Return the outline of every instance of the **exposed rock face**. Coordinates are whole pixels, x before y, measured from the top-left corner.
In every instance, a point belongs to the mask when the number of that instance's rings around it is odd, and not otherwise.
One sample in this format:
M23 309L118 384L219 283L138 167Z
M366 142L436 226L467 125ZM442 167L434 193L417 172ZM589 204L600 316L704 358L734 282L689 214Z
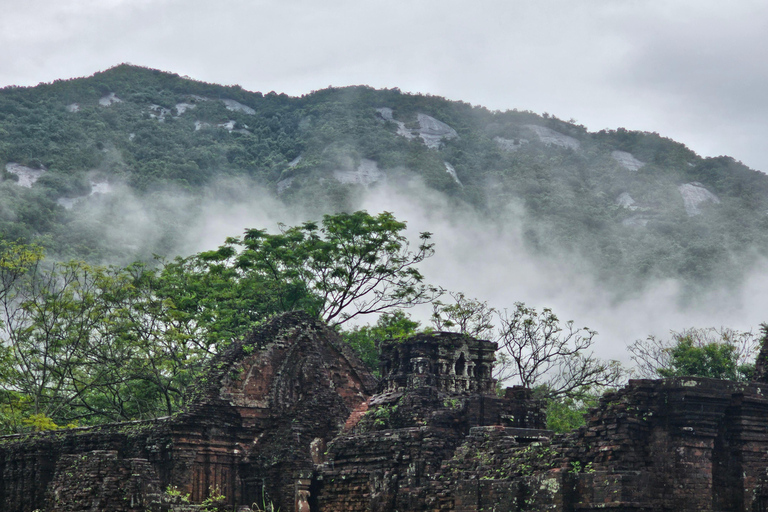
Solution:
M632 197L626 191L618 196L616 200L616 204L623 207L628 209L633 210L637 209L636 203Z
M419 126L418 134L422 139L427 147L434 149L439 148L443 140L450 140L458 137L457 132L448 125L430 116L421 113L417 115Z
M706 203L710 203L720 204L719 198L710 192L699 182L692 182L678 186L678 188L683 200L685 209L688 216L694 216L702 213L700 206Z
M230 132L233 131L236 125L236 121L232 120L227 121L229 122L224 123L220 123L216 125L218 128L222 128Z
M289 168L293 168L295 167L303 160L303 156L301 155L299 155L290 162L289 161L288 166Z
M632 171L636 171L643 167L645 163L635 158L632 154L628 152L620 151L616 150L611 153L612 158L617 161L620 165L628 170Z
M497 144L501 150L508 152L513 152L519 150L521 147L529 142L527 139L508 139L496 136L494 140Z
M76 103L72 103L72 104L67 105L66 110L71 113L75 113L80 111L80 105Z
M113 92L104 96L99 99L99 105L106 107L108 107L116 103L122 102L122 100L116 96L117 95Z
M368 159L362 159L356 169L340 170L335 170L333 174L335 179L341 183L368 186L382 179L383 175L376 162Z
M280 180L277 184L277 190L278 196L284 192L289 189L295 179L294 175Z
M181 116L183 114L188 110L190 110L196 108L196 104L183 102L181 103L177 103L174 108L175 108L177 116Z
M255 115L256 111L252 108L242 104L234 100L228 99L223 99L222 101L227 109L231 111L240 112L244 113L248 115Z
M404 137L409 140L415 139L415 135L406 127L404 122L394 119L393 114L393 109L386 107L376 109L381 116L383 120L395 123L398 127L397 131L397 135Z
M113 193L113 188L111 184L105 181L96 182L95 180L90 182L91 189L90 193L84 196L76 197L61 197L57 199L57 203L67 209L71 209L79 202L84 200L88 197L96 195L103 195Z
M404 122L394 119L392 109L387 107L376 108L376 110L383 120L396 123L398 127L397 134L411 140L418 136L422 139L425 145L431 149L439 149L443 141L453 139L458 137L458 133L451 127L445 123L425 114L419 113L417 117L419 128L415 130L411 130L407 128Z
M17 185L27 188L31 188L34 183L46 172L46 168L32 168L16 163L11 162L6 164L6 171L19 177Z
M546 127L535 125L524 125L538 137L540 141L546 145L555 146L571 149L580 149L580 142L576 139Z
M379 108L376 108L376 110L381 116L385 121L394 121L393 115L393 111L391 108L387 107L383 107Z
M447 162L444 162L445 168L446 166L446 171L453 179L459 186L464 186L458 177L458 176L455 169L452 165Z
M156 104L153 104L149 106L150 111L149 116L152 118L156 119L161 122L165 121L165 117L171 114L171 110Z

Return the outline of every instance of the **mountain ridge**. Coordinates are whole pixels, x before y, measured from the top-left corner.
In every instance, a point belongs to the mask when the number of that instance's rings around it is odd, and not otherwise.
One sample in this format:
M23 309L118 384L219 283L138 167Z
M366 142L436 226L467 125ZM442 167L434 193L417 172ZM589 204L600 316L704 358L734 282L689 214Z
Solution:
M171 191L193 199L221 179L243 179L290 206L301 206L308 216L355 208L361 193L373 187L417 180L428 189L484 213L490 224L510 204L521 204L523 231L529 250L544 256L571 252L589 260L597 275L628 288L651 279L675 278L696 286L740 282L748 268L768 252L768 176L729 157L702 158L682 144L656 134L619 129L591 132L574 122L514 109L500 112L435 96L403 93L398 89L377 90L367 86L333 87L300 96L245 91L241 86L219 86L152 69L122 64L90 76L29 87L5 87L0 92L0 232L5 239L38 240L60 255L112 261L121 253L144 259L153 253L172 255L176 241L172 234L187 213L169 212L154 245L129 249L140 242L125 240L121 246L99 241L109 229L109 222L95 222L95 207L119 217L120 194L129 193L152 205Z

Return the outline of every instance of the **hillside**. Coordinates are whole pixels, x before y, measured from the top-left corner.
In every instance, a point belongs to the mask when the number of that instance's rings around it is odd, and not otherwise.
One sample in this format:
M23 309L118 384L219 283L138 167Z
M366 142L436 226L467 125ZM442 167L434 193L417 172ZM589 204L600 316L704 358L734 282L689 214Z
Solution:
M619 292L637 289L653 279L678 278L691 289L740 283L749 267L768 253L768 177L728 157L702 158L683 145L656 134L619 129L592 133L576 123L523 111L500 112L440 98L365 87L330 88L296 98L272 92L265 94L196 81L176 75L125 64L90 77L25 88L8 87L0 91L0 238L39 241L54 255L120 263L177 252L180 235L190 226L200 196L222 192L221 181L234 179L266 191L279 201L310 216L357 207L361 192L385 185L396 187L418 180L453 204L469 206L495 227L520 222L529 251L540 257L584 259L587 270ZM151 229L125 229L132 223L152 225Z

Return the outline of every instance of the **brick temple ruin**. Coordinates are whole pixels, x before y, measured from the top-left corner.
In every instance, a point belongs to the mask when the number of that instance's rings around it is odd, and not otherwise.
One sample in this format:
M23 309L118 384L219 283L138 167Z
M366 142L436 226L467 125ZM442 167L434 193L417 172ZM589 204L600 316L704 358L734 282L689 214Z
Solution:
M436 333L382 343L382 379L376 380L331 329L305 313L289 313L272 320L216 358L193 390L189 408L173 417L0 438L0 508L3 512L148 511L193 511L215 488L225 497L223 510L248 511L270 500L284 512L345 511L589 511L607 509L626 511L768 511L768 384L764 376L749 384L700 378L631 381L627 387L603 397L582 428L563 436L546 431L543 407L525 388L509 388L500 396L492 376L496 344L452 333ZM177 498L188 493L191 506ZM165 490L176 489L175 499Z

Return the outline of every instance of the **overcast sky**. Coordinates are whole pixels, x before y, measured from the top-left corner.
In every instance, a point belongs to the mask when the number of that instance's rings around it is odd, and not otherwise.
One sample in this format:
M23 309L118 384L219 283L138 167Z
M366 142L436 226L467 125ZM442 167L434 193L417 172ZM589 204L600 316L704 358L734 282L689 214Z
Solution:
M682 142L703 156L730 155L759 170L768 171L768 155L764 149L768 131L768 2L753 0L730 2L706 0L404 0L0 0L0 85L23 85L88 75L123 62L171 71L209 82L240 85L249 90L297 95L325 87L361 84L434 94L502 110L515 108L550 113L567 120L572 118L594 130L620 127L656 132Z

